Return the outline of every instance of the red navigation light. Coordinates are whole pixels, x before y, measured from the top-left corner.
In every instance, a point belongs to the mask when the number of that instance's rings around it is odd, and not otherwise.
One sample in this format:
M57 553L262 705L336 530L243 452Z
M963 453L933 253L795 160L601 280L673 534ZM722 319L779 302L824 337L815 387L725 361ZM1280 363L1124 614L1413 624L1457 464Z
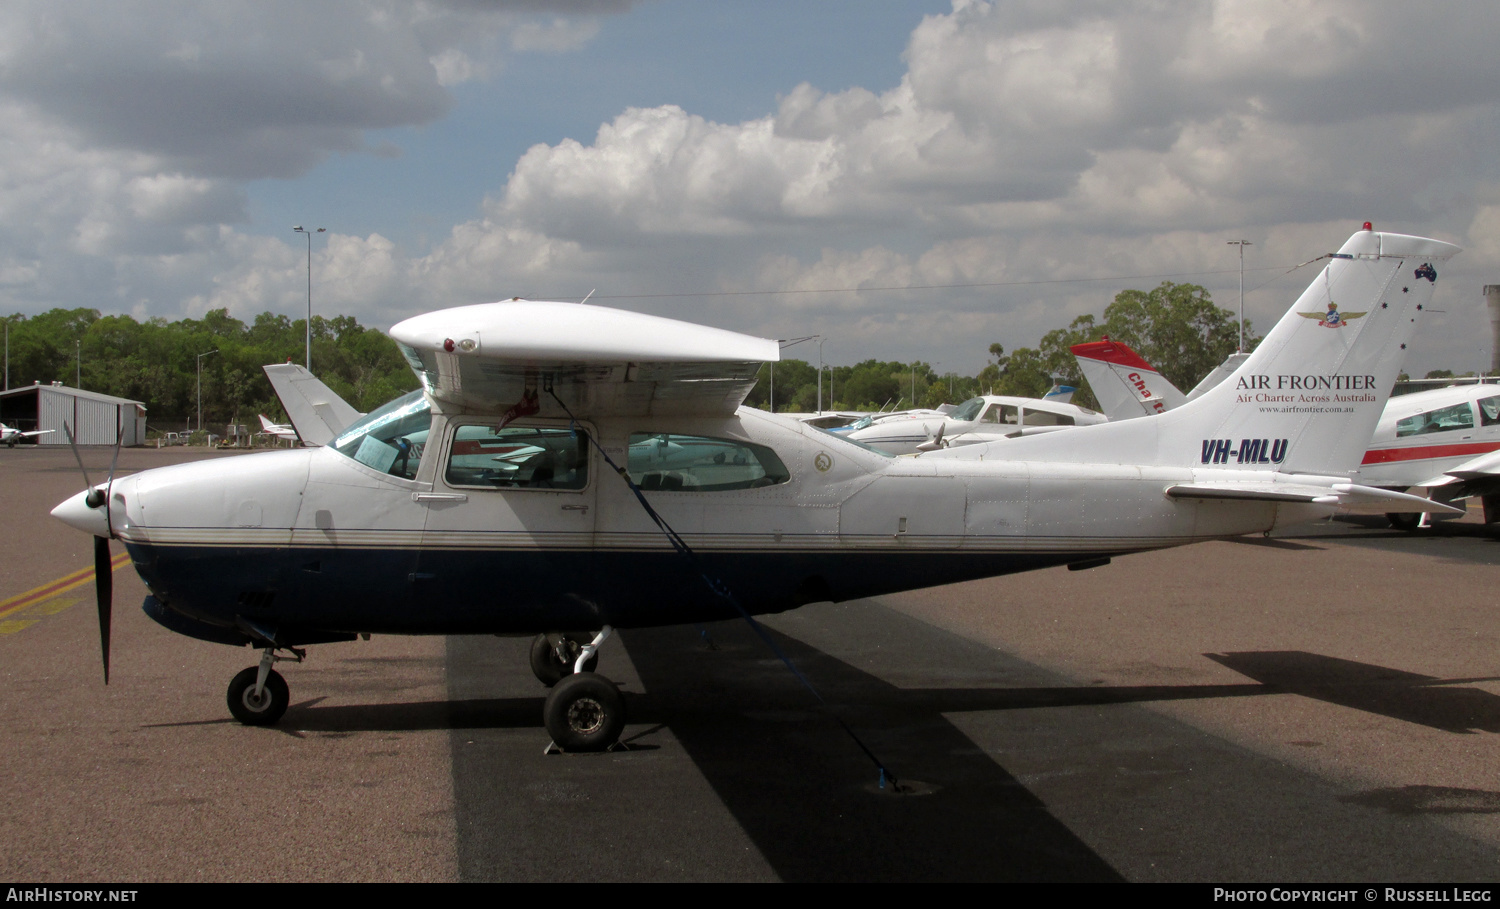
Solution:
M443 342L443 349L447 352L452 353L455 348L455 343L450 337Z
M1373 227L1371 222L1364 222L1362 229L1366 231L1372 231Z

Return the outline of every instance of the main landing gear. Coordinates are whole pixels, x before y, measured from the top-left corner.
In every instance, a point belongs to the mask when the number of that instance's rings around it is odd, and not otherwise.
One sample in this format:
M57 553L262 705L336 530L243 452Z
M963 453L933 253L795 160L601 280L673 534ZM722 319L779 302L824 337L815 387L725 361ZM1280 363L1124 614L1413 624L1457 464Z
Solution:
M549 633L537 635L530 648L530 666L536 678L549 688L555 685L565 677L574 673L579 657L587 647L594 647L580 671L592 672L598 665L597 644L590 635Z
M243 670L232 679L227 692L227 702L231 714L243 724L252 726L273 725L283 716L289 704L289 688L283 677L271 668L275 662L286 659L301 662L305 655L304 650L289 647L292 657L277 656L269 646L262 650L261 664Z
M597 649L613 632L607 625L590 640L577 635L550 634L538 635L531 646L531 666L538 679L551 687L543 709L544 724L555 745L566 751L604 751L617 744L626 720L625 702L616 685L608 679L591 671L598 664Z

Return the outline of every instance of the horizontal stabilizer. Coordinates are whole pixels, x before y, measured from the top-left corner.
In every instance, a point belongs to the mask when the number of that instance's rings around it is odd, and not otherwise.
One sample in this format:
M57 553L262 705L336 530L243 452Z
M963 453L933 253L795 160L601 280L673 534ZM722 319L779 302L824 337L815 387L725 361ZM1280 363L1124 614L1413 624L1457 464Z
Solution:
M1198 499L1228 499L1330 505L1361 513L1392 513L1427 512L1464 514L1464 509L1410 494L1356 484L1337 482L1329 485L1289 482L1285 483L1267 482L1206 482L1190 484L1179 484L1166 488L1166 495L1173 498Z

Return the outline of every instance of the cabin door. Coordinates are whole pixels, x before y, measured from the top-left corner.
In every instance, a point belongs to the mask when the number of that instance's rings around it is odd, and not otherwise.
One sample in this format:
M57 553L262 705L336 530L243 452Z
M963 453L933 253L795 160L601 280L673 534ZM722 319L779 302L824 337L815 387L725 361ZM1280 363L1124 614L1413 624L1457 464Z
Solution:
M493 417L486 423L449 421L431 493L424 495L426 515L422 546L414 579L414 595L423 607L447 613L452 633L514 633L597 629L592 609L594 591L593 558L597 478L586 427L542 421L496 428Z

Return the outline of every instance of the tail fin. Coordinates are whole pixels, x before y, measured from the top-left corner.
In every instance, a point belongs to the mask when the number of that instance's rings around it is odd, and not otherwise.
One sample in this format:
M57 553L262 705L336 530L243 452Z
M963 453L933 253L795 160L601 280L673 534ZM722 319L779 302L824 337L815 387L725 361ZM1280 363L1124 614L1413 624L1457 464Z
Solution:
M1196 385L1186 396L1186 401L1194 400L1222 382L1226 378L1231 375L1249 358L1250 354L1245 352L1236 352L1228 356L1224 362L1217 366Z
M992 454L1016 459L1238 469L1346 476L1356 472L1399 371L1405 348L1432 296L1439 269L1460 248L1437 240L1366 230L1354 234L1249 357L1229 377L1194 400L1155 419L1112 423L1014 440L995 446Z
M1181 405L1185 400L1181 392L1129 346L1106 337L1099 341L1076 345L1070 348L1104 413L1113 421L1127 420L1136 417L1161 413Z
M1043 395L1043 399L1057 403L1071 403L1073 395L1077 392L1076 387L1064 384L1061 379L1054 377L1052 387Z
M263 368L292 425L303 442L310 445L326 445L362 415L303 367L289 363L267 365Z

